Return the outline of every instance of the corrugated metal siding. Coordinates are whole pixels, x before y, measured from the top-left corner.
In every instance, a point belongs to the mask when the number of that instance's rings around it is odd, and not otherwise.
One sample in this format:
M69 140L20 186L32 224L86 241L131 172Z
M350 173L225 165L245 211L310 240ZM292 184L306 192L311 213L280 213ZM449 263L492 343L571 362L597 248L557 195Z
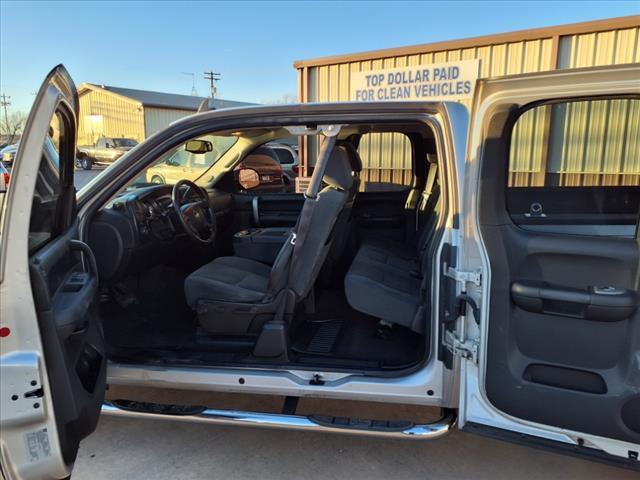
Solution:
M309 69L308 102L348 101L350 92L350 74L354 72L367 71L407 66L416 66L470 59L480 59L481 77L498 76L509 74L543 71L552 69L555 63L552 58L553 42L551 38L445 51L415 55L407 55L389 58L315 67ZM408 185L411 181L411 161L410 146L407 138L400 134L369 134L368 145L363 145L360 151L363 163L363 178L371 182L386 182L395 184ZM472 105L470 100L463 102L468 109ZM530 126L540 132L542 126ZM317 153L317 148L313 148L312 157ZM522 144L522 148L533 149L530 145L526 147ZM533 151L527 155L533 156Z
M194 114L196 112L188 110L166 109L148 107L144 107L144 121L146 136L148 137L157 132L167 127L171 123L186 116Z
M566 186L635 185L640 184L640 145L638 141L640 120L640 101L613 100L576 103L554 109L551 128L563 135L562 150L550 149L550 172L558 174L558 184ZM559 47L558 68L575 68L640 62L640 27L561 37Z
M307 97L303 100L310 102L344 101L349 99L351 72L367 71L406 66L411 66L470 59L480 59L480 78L552 70L556 68L568 68L640 62L640 29L636 27L585 34L552 37L419 54L403 55L387 58L308 67ZM532 110L520 119L512 142L509 184L513 186L535 186L544 185L547 166L549 138L552 113L550 108ZM391 134L375 134L380 136L375 148L363 153L363 163L370 178L390 178L394 183L406 180L404 149ZM582 161L564 162L560 183L564 185L613 184L636 184L640 178L636 172L638 160L632 154L621 166L625 171L596 176L584 172ZM590 160L582 159L591 166L601 148L588 141L583 136L580 144L573 147L577 151L589 149ZM609 122L619 122L615 108L611 106L599 106L598 112L608 112ZM610 155L602 156L613 163L604 167L607 172L615 172L616 160ZM627 132L627 145L637 145L637 132ZM315 145L310 152L313 158L316 151ZM464 101L465 105L470 108L470 101ZM378 155L380 151L386 152L384 156ZM625 115L635 115L631 110ZM404 158L400 163L394 158ZM402 172L392 173L396 168ZM604 121L603 116L596 123ZM577 120L568 123L576 124ZM393 159L393 165L388 164Z
M144 138L144 121L142 107L135 102L129 101L98 91L89 91L79 97L80 109L78 144L91 144L100 136L111 136L131 138L141 142ZM102 116L102 122L91 122L89 116Z
M549 147L549 173L558 175L558 184L564 186L596 186L635 185L640 183L640 146L638 128L640 124L640 100L605 100L599 101L579 102L555 106L552 118L552 128L559 141L551 143Z
M385 184L410 185L412 179L411 150L411 144L409 139L406 135L398 133L370 133L362 136L359 147L359 153L363 161L363 169L360 175L361 179L361 190L365 191L373 187L378 191L384 188Z
M555 66L552 57L553 42L551 38L543 39L446 51L416 55L407 55L389 58L314 67L309 68L309 75L308 102L319 102L348 101L350 92L350 76L351 72L367 71L407 66L416 66L444 62L450 62L460 60L481 59L481 68L480 77L485 77L550 70ZM469 107L471 102L462 102Z

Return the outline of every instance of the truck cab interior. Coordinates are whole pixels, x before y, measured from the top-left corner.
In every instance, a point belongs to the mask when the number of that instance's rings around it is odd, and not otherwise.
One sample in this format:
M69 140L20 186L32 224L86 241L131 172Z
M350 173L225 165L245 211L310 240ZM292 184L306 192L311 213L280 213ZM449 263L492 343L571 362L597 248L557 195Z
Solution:
M176 149L165 153L143 174L103 205L90 221L88 242L95 255L100 279L100 311L109 357L114 361L169 365L272 365L278 367L321 368L399 375L418 367L431 356L431 279L443 205L434 132L423 123L342 125L337 135L306 134L298 138L318 148L312 176L298 179L305 194L259 187L270 182L255 166L264 144L292 138L292 130L285 127L222 132L193 139L176 148L202 160L203 168L174 183L158 184L150 180L167 157L175 156Z

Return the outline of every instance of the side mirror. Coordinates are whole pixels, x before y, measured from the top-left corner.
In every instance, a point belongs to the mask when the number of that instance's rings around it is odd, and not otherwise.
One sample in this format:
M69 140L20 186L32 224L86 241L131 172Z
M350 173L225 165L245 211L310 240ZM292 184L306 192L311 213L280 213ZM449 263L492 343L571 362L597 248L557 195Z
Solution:
M211 142L202 140L191 140L186 142L185 146L185 150L191 153L196 154L203 154L211 152L213 150L213 146Z
M238 182L244 190L249 190L258 187L260 183L259 175L257 171L252 169L242 169L238 171Z

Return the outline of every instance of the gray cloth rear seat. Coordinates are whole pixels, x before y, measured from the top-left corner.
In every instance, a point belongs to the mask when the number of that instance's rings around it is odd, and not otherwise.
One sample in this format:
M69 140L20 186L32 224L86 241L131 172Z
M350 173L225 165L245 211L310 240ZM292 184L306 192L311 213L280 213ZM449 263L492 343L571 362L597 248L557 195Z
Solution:
M358 254L362 258L367 259L406 271L421 272L420 258L422 254L422 250L427 246L437 219L433 214L436 205L439 200L440 189L437 179L437 164L433 163L430 167L430 179L422 192L416 215L417 232L415 236L415 242L401 242L384 239L368 239L364 240Z
M405 326L420 333L424 332L424 323L420 307L424 300L422 289L426 284L422 278L431 274L428 248L434 236L438 217L440 201L439 187L435 181L432 190L424 192L421 204L419 240L416 244L375 240L363 242L345 278L345 291L348 302L355 309L389 322Z

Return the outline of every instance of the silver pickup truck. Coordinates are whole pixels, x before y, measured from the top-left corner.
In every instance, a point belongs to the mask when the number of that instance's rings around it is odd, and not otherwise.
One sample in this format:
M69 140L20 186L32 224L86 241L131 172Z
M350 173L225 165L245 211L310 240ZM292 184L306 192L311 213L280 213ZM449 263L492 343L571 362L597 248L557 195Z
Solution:
M100 137L94 145L79 146L77 150L76 162L76 166L80 167L86 170L90 170L94 163L111 163L119 158L129 150L139 144L136 140L125 138Z
M434 440L456 429L639 470L640 464L640 244L639 230L640 182L640 63L499 77L478 81L471 109L454 102L351 102L249 107L205 111L180 119L150 137L75 195L73 158L77 108L77 90L61 64L49 74L38 93L17 152L4 207L0 251L0 464L5 480L69 478L80 442L94 431L100 416L350 434L387 439ZM257 148L301 136L305 161L315 159L304 193L266 192L240 185L239 178L258 183L247 160ZM148 172L185 151L201 157L223 145L203 173L150 184ZM369 173L367 165L382 165L381 135L403 135L411 148L385 151L391 165L402 166L405 189L369 189L386 178ZM244 396L233 408L219 401L229 393ZM222 443L232 430L218 430L211 437ZM364 403L385 407L385 412L364 410ZM261 398L273 398L277 408L264 408ZM154 399L130 388L156 391Z

